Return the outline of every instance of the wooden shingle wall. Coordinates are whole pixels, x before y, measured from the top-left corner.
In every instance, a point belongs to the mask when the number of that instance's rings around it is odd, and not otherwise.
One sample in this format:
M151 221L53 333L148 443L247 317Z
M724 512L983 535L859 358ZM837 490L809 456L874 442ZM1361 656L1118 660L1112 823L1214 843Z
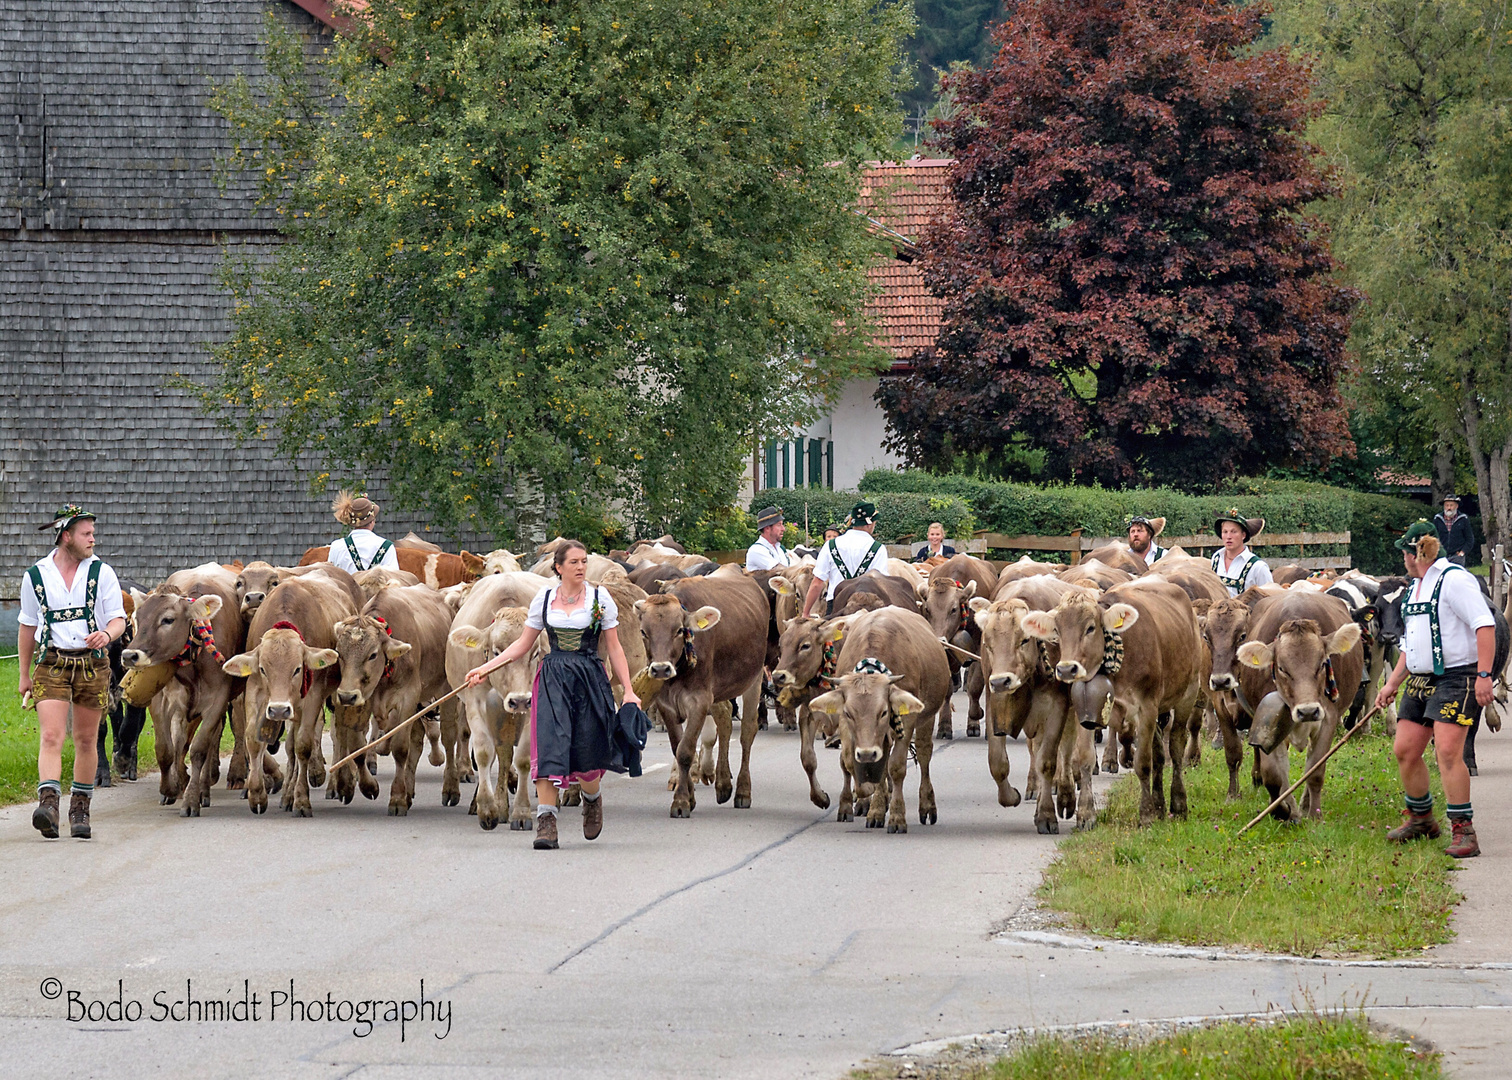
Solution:
M59 503L78 501L101 515L99 550L123 574L148 584L200 560L260 557L285 562L335 535L328 497L309 493L310 472L276 456L271 443L235 443L173 381L207 379L212 371L205 345L226 336L228 301L218 284L218 268L227 249L267 253L278 239L253 207L254 185L244 178L219 191L214 176L215 158L226 151L225 122L206 107L212 84L241 71L256 73L265 11L273 10L307 35L313 49L329 43L329 31L291 3L256 0L0 0L0 502L0 599L15 599L24 567L45 552L49 539L36 528ZM386 510L380 526L390 536L426 529L423 522ZM382 478L369 478L368 493L384 503Z

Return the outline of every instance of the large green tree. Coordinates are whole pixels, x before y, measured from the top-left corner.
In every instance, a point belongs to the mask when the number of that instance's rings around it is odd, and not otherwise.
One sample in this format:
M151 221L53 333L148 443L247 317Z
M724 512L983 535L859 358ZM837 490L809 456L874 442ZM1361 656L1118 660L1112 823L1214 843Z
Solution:
M430 512L438 522L516 537L528 527L574 525L610 506L652 527L680 527L733 498L742 466L760 437L813 417L817 400L848 378L884 363L863 313L874 241L856 212L860 162L895 137L902 43L912 28L911 8L859 0L653 0L632 6L558 0L374 0L310 77L299 42L271 39L268 81L223 86L217 102L242 142L230 166L259 168L287 239L274 260L230 267L236 332L219 350L226 377L206 395L247 431L274 430L287 453L314 452L350 476L382 468L401 503Z
M1381 414L1400 416L1415 429L1411 443L1440 450L1451 439L1468 453L1474 467L1488 540L1507 540L1512 523L1508 478L1512 460L1512 74L1509 3L1456 0L1293 0L1278 7L1277 36L1315 54L1327 108L1310 133L1329 152L1343 180L1344 196L1324 209L1335 225L1336 253L1370 298L1355 321L1353 337L1366 389Z

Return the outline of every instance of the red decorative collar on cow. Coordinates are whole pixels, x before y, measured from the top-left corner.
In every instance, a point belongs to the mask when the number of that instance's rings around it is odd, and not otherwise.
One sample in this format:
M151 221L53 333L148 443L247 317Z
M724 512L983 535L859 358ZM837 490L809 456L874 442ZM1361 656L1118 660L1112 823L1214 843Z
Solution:
M173 662L180 667L192 662L198 652L208 650L217 665L223 665L226 659L218 650L214 637L212 622L207 619L192 619L189 636L184 648Z
M393 674L395 667L394 661L385 655L385 664L383 672L380 677L380 681L390 678ZM370 617L377 623L387 636L392 637L392 630L383 616L375 614Z

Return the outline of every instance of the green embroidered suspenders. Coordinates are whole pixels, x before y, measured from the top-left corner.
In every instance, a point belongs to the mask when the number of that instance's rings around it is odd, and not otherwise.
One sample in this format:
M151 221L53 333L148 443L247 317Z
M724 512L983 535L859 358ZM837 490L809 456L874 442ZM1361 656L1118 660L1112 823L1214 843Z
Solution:
M1441 629L1438 611L1440 596L1444 581L1451 569L1465 569L1451 563L1441 574L1428 601L1406 602L1402 603L1402 614L1404 621L1407 617L1427 614L1430 619L1431 645L1434 676L1442 676L1445 671Z
M1233 578L1221 572L1220 568L1222 556L1222 550L1213 554L1211 562L1213 570L1225 587L1235 590L1236 594L1244 592L1245 583L1252 568L1258 560L1257 556L1250 554L1238 576Z
M102 562L96 558L90 565L87 573L85 604L81 607L54 609L49 607L40 568L35 565L28 568L26 575L38 602L41 623L36 644L39 654L49 647L52 635L51 630L53 624L83 620L87 623L88 633L93 634L99 629L96 617L96 602L98 598L98 581ZM97 649L91 651L96 658L105 657L105 650Z
M380 566L393 546L391 541L383 540L376 552L370 564L364 564L355 544L350 535L344 537L344 542L351 560L356 568L356 572L362 572L372 567Z
M829 541L829 550L832 560L845 579L850 579L861 576L869 570L878 552L884 549L881 542L874 540L870 548L854 572L849 570L839 553L836 538Z

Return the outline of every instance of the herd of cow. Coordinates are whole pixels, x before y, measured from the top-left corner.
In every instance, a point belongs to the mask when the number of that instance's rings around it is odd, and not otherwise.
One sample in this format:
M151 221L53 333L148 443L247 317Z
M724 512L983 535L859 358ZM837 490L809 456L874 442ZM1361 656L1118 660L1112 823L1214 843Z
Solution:
M1176 549L1151 568L1121 545L1104 548L1079 564L993 563L963 554L918 567L899 561L839 585L827 617L798 614L813 575L813 559L758 574L710 562L665 538L589 559L588 579L611 593L620 613L619 637L647 709L675 750L671 815L691 816L699 784L713 784L717 801L751 806L750 751L774 690L778 721L796 731L813 804L828 809L831 799L819 782L816 741L841 751L840 819L907 832L904 782L911 757L919 768L918 819L931 825L939 816L929 773L933 740L952 738L951 686L960 678L969 698L967 737L985 733L989 771L1004 808L1023 801L1009 779L1007 739L1026 736L1033 764L1026 785L1040 833L1056 833L1058 817L1095 825L1096 740L1106 733L1101 769L1134 768L1141 784L1140 822L1187 812L1183 766L1198 759L1205 722L1221 730L1231 797L1238 797L1244 733L1254 750L1252 780L1276 795L1287 782L1289 744L1307 747L1309 764L1325 751L1342 719L1356 714L1390 658L1404 581L1351 574L1323 582L1283 568L1274 584L1231 598L1207 562ZM297 567L209 563L175 573L149 593L131 589L132 633L120 656L127 699L150 703L163 802L198 817L219 777L222 730L229 722L235 741L226 779L259 815L281 790L283 810L311 816L310 788L325 785L327 799L378 798L377 756L392 758L389 814L406 815L427 740L431 765L443 766L442 803L459 805L463 783L477 783L472 809L484 829L534 827L528 719L539 649L467 688L464 675L521 636L529 602L550 583L552 542L529 570L510 552L452 555L411 536L398 543L400 572L372 569L350 576L312 548ZM328 771L322 744L328 714L337 761L382 738L366 755ZM1321 814L1322 771L1307 784L1300 813ZM732 779L729 743L738 699L742 759ZM456 688L422 723L386 737L403 721ZM1290 798L1274 812L1285 819L1300 815Z

